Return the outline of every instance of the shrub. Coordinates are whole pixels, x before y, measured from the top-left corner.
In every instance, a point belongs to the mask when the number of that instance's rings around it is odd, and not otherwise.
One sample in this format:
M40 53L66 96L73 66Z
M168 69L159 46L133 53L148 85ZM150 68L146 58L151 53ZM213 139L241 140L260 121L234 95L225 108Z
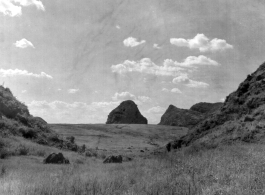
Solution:
M16 154L19 155L28 155L29 151L29 147L28 149L25 145L20 144L16 149Z
M66 137L66 141L67 140L74 144L75 142L75 137L73 136L68 136L70 137Z
M9 156L12 154L8 151L8 150L4 148L0 148L0 159L5 159Z

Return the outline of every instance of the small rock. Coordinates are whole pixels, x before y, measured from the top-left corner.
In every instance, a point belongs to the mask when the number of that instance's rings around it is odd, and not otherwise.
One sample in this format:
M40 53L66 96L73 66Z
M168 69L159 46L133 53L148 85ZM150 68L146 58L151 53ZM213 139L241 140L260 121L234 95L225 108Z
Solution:
M44 159L43 163L46 164L69 164L69 160L64 157L62 153L57 153L59 154L53 153L51 154L46 158Z
M123 161L123 159L121 155L116 156L112 155L110 156L109 156L106 158L105 159L103 162L104 163L122 163Z

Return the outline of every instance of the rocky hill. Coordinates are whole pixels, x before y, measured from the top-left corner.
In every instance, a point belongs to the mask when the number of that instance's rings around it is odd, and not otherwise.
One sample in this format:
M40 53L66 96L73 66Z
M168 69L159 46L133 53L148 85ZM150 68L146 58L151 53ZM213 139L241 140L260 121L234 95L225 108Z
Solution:
M172 105L170 105L166 111L162 116L159 125L165 125L185 127L191 127L195 125L201 120L202 120L203 114L199 112L193 110L185 109L181 109L176 107Z
M195 111L205 114L209 114L214 112L220 108L223 104L222 102L213 103L201 102L199 103L198 103L194 105L189 109Z
M194 126L197 124L210 114L217 110L222 106L222 103L207 103L204 102L193 105L190 109L181 109L176 107L172 105L170 105L166 111L162 116L159 125L165 125L178 126L187 127L189 128Z
M140 112L136 104L131 100L126 100L128 101L123 101L118 107L111 111L108 117L106 124L147 124L147 120Z
M23 137L29 140L43 145L47 145L70 150L76 151L80 148L75 144L63 139L56 133L50 129L46 121L39 117L35 117L31 115L26 105L17 100L13 95L10 89L0 86L0 137L19 136Z
M256 71L250 75L241 83L236 91L227 96L223 106L214 113L202 121L189 131L188 134L170 143L173 148L177 148L189 145L195 143L199 143L203 145L217 145L224 142L230 142L236 140L240 140L246 142L253 142L263 139L265 132L265 93L265 62Z

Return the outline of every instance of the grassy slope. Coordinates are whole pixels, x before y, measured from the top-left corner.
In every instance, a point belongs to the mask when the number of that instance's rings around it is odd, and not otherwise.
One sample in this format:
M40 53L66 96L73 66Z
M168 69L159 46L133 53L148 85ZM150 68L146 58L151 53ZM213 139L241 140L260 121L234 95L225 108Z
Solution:
M55 195L77 195L98 194L115 195L122 194L133 195L160 194L158 195L168 194L183 195L188 194L219 195L223 194L230 195L260 195L265 193L265 168L264 163L265 149L264 145L253 144L243 145L239 143L231 146L221 146L218 148L197 152L195 148L189 148L173 153L167 153L160 156L155 156L151 159L146 159L140 158L134 161L120 164L103 164L98 160L94 158L86 158L78 159L70 165L43 165L38 157L29 156L4 160L0 160L0 194L21 195L40 195L44 194ZM69 156L73 159L79 157Z
M44 157L52 152L59 152L60 150L53 147L39 145L20 137L1 138L0 142L3 141L10 143L10 150L16 150L22 147L27 149L26 155L22 153L18 156L12 156L6 159L0 159L0 195L7 195L87 195L91 194L106 195L139 195L156 194L195 195L199 194L208 195L259 195L265 193L265 167L264 163L265 149L265 144L248 144L236 143L233 145L220 146L213 149L198 148L196 145L169 153L164 153L151 156L149 152L138 153L139 149L148 147L150 151L158 147L147 143L151 140L155 143L161 146L167 143L168 139L181 133L180 128L149 125L53 125L50 126L63 136L75 135L77 144L86 143L89 148L99 147L99 151L104 149L113 153L122 152L126 153L126 146L133 146L132 153L137 157L133 161L120 164L103 164L101 157L86 157L70 151L63 151L64 155L70 160L71 165L47 165L42 163ZM145 155L150 156L146 159L140 157ZM99 136L101 141L98 142Z

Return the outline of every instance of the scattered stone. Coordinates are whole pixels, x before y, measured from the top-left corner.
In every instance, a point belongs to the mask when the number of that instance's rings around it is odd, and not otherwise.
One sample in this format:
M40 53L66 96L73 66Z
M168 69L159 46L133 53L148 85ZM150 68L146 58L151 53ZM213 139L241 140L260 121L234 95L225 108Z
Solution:
M106 158L105 159L103 162L104 163L122 163L123 161L123 159L121 155L116 156L112 155L110 156L109 156Z
M53 153L51 154L46 158L45 158L43 162L45 163L43 164L68 164L70 163L68 159L64 157L62 153L57 153L59 154Z

